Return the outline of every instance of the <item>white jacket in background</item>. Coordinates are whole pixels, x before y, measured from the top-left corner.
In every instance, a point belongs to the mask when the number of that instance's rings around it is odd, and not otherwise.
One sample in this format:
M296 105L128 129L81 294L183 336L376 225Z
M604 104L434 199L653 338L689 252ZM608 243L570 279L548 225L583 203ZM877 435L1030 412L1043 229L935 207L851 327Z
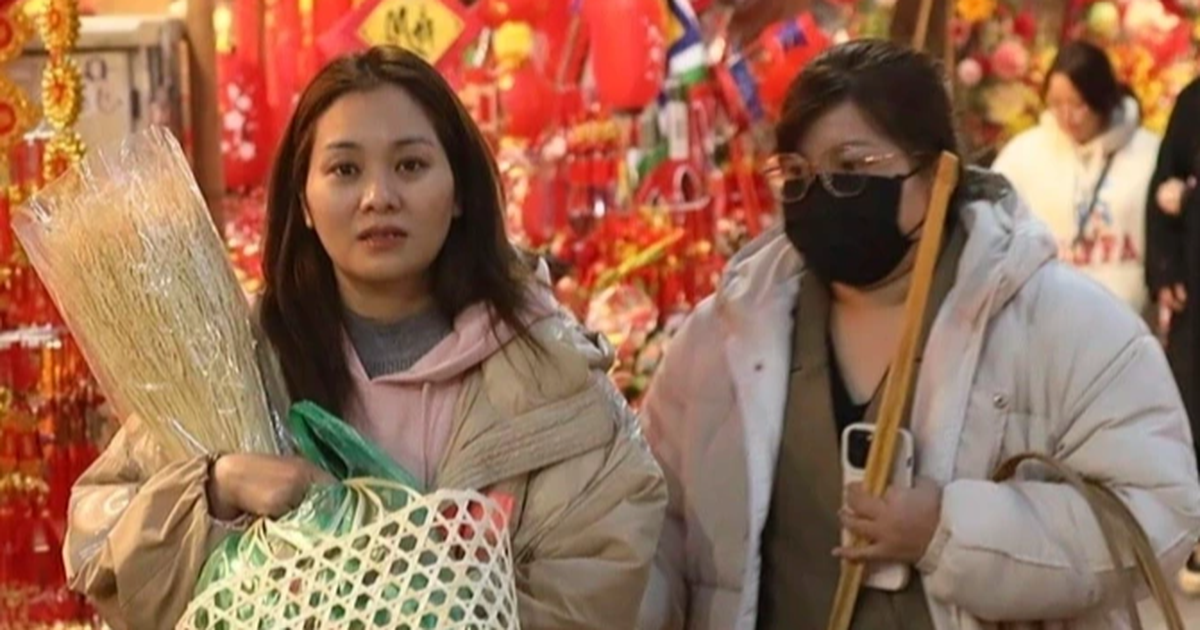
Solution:
M991 201L974 201L957 210L969 233L954 285L935 319L920 368L911 424L918 447L918 472L944 487L941 521L930 550L918 566L937 630L1011 630L1121 629L1129 627L1101 532L1086 502L1071 487L1028 476L1001 485L987 480L1005 458L1030 451L1051 454L1086 476L1111 484L1139 518L1168 573L1182 565L1200 533L1200 488L1187 420L1161 348L1141 320L1103 289L1054 259L1055 245L1043 224L1033 219L999 177L972 172L970 180L990 188ZM759 592L761 535L768 515L788 391L793 308L804 273L801 258L779 230L760 239L731 263L717 295L701 304L673 342L651 390L643 419L645 432L666 474L671 498L656 566L642 609L641 630L755 630Z
M1063 132L1050 112L1043 114L1040 125L1017 136L1001 152L991 168L1007 177L1030 206L1034 214L1049 225L1058 245L1059 257L1099 282L1140 313L1147 300L1144 276L1145 244L1145 204L1158 153L1160 138L1142 127L1137 101L1127 98L1115 114L1109 129L1086 145L1079 145ZM1096 188L1109 155L1114 156L1108 175L1103 181L1094 210L1078 243L1079 228Z

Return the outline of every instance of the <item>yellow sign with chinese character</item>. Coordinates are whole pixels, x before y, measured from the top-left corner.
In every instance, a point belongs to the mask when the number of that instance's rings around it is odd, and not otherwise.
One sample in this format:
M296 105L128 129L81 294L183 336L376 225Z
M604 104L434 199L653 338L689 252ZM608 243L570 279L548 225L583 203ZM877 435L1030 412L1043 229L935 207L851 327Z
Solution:
M461 36L466 27L463 19L439 0L382 0L369 14L359 28L359 37L369 45L393 45L403 47L419 55L431 64L437 64Z

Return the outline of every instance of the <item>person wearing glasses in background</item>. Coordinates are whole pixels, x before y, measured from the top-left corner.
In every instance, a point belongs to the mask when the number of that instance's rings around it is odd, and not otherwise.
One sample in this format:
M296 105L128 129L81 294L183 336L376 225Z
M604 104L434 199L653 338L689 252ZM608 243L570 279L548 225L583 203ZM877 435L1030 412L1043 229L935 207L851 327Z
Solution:
M1140 319L1103 289L1055 259L1056 242L1001 176L965 169L954 196L922 333L914 404L905 424L915 438L917 483L877 499L843 483L838 438L851 423L874 422L881 388L901 335L915 255L940 155L958 152L952 110L943 75L930 57L884 41L862 40L834 47L812 62L790 88L776 132L777 151L766 172L784 208L784 226L761 237L731 261L716 295L698 306L669 348L645 403L642 427L669 483L668 513L638 627L644 630L824 630L839 577L840 560L897 563L913 578L896 590L864 590L855 618L855 630L971 630L1054 620L1072 628L1126 628L1128 619L1099 526L1085 500L1073 488L1028 473L1007 484L988 481L1002 460L1031 451L1053 455L1081 474L1110 483L1144 526L1164 565L1182 566L1200 527L1200 488L1185 415L1161 348ZM867 540L864 548L841 548L843 528Z
M1129 89L1119 83L1105 51L1086 42L1074 42L1062 47L1049 73L1045 88L1046 111L1040 125L1015 137L1001 152L991 168L1006 176L1038 217L1047 222L1056 239L1061 257L1107 288L1138 312L1145 313L1149 298L1145 283L1146 201L1160 143L1159 137L1141 127L1140 105Z

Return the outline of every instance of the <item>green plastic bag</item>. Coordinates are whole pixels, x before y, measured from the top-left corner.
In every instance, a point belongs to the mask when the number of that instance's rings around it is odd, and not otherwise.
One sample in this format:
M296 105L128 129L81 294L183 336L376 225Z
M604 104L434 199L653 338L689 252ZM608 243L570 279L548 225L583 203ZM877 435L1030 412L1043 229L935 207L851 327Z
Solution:
M293 406L288 419L288 425L301 455L339 480L359 478L373 478L398 482L419 492L423 491L420 484L413 475L393 461L386 453L364 438L349 425L312 402L302 402Z
M383 451L365 439L346 423L313 403L303 402L295 405L289 413L288 425L301 455L339 480L336 484L313 488L299 507L276 521L260 521L246 531L230 535L211 553L202 570L195 591L197 597L215 583L253 567L260 567L290 556L298 550L312 549L318 541L330 536L340 536L379 519L381 514L403 509L413 493L402 491L397 485L417 493L422 492L421 485L412 474L397 464ZM316 580L336 580L335 571L325 568L315 572ZM364 491L363 484L341 484L350 479L370 480L369 493ZM215 630L232 630L224 621L210 625ZM278 627L291 627L286 613ZM388 588L398 591L399 587L393 585ZM222 600L220 593L217 598L218 606Z

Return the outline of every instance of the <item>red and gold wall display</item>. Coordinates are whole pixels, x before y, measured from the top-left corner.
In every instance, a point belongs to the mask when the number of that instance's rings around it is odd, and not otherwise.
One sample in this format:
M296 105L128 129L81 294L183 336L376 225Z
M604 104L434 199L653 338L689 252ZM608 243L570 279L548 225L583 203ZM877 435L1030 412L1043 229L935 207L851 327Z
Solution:
M9 224L11 209L25 200L33 191L64 172L82 156L86 147L74 128L82 109L82 81L79 69L71 55L79 38L80 22L77 0L46 0L34 13L24 2L10 2L0 10L0 202L0 472L0 629L95 628L94 616L82 598L67 589L61 554L70 487L98 455L98 428L105 426L97 412L102 402L79 349L70 338L43 286L14 246ZM42 77L42 103L33 103L2 69L19 55L36 31L44 43L48 57ZM41 119L47 131L32 131Z

